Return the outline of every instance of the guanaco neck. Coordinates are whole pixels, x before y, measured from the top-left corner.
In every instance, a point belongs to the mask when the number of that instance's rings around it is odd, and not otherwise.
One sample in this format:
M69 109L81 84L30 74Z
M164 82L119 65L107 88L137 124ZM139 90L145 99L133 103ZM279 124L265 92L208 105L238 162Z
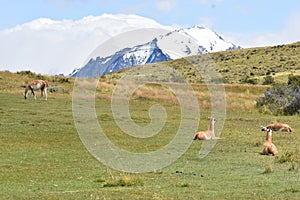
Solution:
M210 136L214 136L214 121L215 120L211 119L209 129L209 133L212 135Z
M211 120L209 130L212 131L214 131L214 122L212 121Z
M272 132L271 131L267 131L266 137L266 141L270 142L271 144L272 142L272 137L271 139Z

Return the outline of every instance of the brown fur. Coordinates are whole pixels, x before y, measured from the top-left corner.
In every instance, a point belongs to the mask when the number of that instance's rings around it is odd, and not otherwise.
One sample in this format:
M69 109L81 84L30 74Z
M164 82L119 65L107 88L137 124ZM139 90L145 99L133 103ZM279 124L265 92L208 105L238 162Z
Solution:
M36 95L34 91L39 90L41 90L41 96L42 98L44 93L45 95L45 100L47 100L47 91L48 83L46 81L42 80L34 80L32 81L26 85L24 96L25 99L27 99L27 94L29 90L31 91L31 95L33 95L36 100Z
M214 129L214 125L216 121L216 119L214 118L209 118L210 120L210 126L208 130L204 131L197 132L194 137L194 140L203 140L218 139L222 139L220 138L215 136Z
M274 156L274 155L278 154L278 151L276 147L272 142L272 129L268 129L268 128L266 130L267 132L266 136L266 140L264 144L264 148L262 152L263 155L270 155Z
M273 123L268 125L267 124L266 128L271 129L273 131L281 131L288 132L292 132L292 129L289 125L281 123Z

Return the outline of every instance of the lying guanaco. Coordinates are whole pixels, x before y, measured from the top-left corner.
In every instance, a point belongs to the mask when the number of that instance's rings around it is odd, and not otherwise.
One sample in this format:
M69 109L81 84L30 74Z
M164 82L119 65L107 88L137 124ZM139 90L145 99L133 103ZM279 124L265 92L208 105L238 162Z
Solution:
M289 125L281 123L273 123L268 125L267 124L266 128L271 129L273 131L281 131L288 132L292 132L292 129Z
M194 137L194 140L203 140L218 139L222 139L220 138L215 136L214 129L214 124L216 123L216 119L212 117L208 119L210 119L210 124L209 129L205 131L197 132Z
M270 155L274 156L274 155L278 154L278 151L276 147L272 142L272 129L270 129L266 127L261 126L262 130L267 131L266 138L266 142L265 140L264 147L262 153L262 155Z

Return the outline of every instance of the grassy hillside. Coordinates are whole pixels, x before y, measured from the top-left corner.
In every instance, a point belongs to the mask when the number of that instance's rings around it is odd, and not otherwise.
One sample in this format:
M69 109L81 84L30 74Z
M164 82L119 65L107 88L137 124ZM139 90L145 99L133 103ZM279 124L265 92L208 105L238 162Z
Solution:
M292 44L257 48L243 49L239 51L225 52L217 53L212 55L213 59L215 60L220 72L221 73L225 82L242 82L246 76L247 77L252 78L260 80L267 75L271 75L277 78L277 82L278 81L283 78L287 80L286 77L287 73L300 74L300 64L299 60L300 52L300 42Z
M300 63L299 59L300 55L300 42L295 42L297 43L276 46L255 48L250 48L238 50L220 52L203 55L199 55L161 63L151 64L150 66L158 68L165 66L169 66L177 70L181 74L183 74L188 81L194 83L200 83L204 81L199 71L195 69L195 65L205 69L214 66L217 71L222 77L224 83L253 83L262 84L263 81L266 75L270 75L274 77L276 82L286 82L289 74L300 75ZM118 78L122 76L125 70L105 76L105 77Z
M254 106L256 100L268 86L260 85L240 84L255 78L260 84L266 75L272 75L277 82L285 81L290 73L298 74L300 65L298 60L300 43L289 45L248 49L216 53L150 65L146 72L151 72L150 77L157 81L169 81L170 86L180 86L184 78L190 81L200 108L198 130L207 130L209 123L207 118L212 115L213 105L226 101L226 110L225 123L221 133L222 140L218 140L211 152L203 159L198 156L202 145L210 144L210 141L192 141L193 132L186 133L191 139L191 144L185 153L173 163L159 170L148 173L127 173L111 169L98 161L89 153L81 141L74 122L72 106L73 78L45 76L28 72L11 73L0 71L0 199L196 199L299 199L300 191L300 133L299 116L276 116L260 113ZM129 112L133 121L144 128L150 123L149 110L152 105L159 104L164 107L167 115L166 122L158 134L149 138L136 138L125 134L116 122L111 106L111 97L117 86L119 78L129 73L128 69L100 77L96 90L95 101L96 120L112 143L126 151L143 153L154 151L167 145L175 136L182 119L179 101L173 91L166 87L153 82L138 87L130 96ZM201 74L193 66L215 65L224 82L229 83L224 85L225 97L212 102L210 91ZM273 134L273 143L277 146L279 153L276 157L260 155L266 135L258 127L275 121L283 122L292 126L294 131L290 133L277 132ZM23 86L33 79L46 79L49 84L49 101L31 99L25 100L22 95L24 91ZM135 79L143 79L145 71L139 69L133 73ZM168 66L178 71L171 75L162 70ZM215 128L220 128L221 124L218 120ZM184 77L177 76L182 73Z
M36 74L29 71L23 71L15 73L13 73L6 71L0 71L0 92L9 93L13 93L23 95L24 91L24 86L31 81L35 79L43 79L47 81L49 85L48 92L51 93L53 92L56 95L62 95L71 94L73 86L74 80L75 79L65 77L57 76L47 76L39 74ZM40 95L39 92L38 95Z

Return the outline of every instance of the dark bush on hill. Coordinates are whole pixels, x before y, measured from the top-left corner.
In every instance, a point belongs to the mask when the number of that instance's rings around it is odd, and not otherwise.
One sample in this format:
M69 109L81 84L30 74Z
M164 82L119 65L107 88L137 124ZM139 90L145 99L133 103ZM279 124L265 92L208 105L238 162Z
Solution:
M266 112L271 113L277 115L290 115L299 114L300 112L300 76L289 75L288 83L283 85L275 85L271 88L266 90L265 89L264 96L258 98L256 104L257 108L259 108L261 112Z
M300 86L300 76L298 75L294 76L296 75L290 74L288 78L288 85L293 85L293 86L297 85Z
M258 80L255 78L251 78L248 76L244 77L246 78L240 80L240 83L245 84L250 84L254 85L258 84Z
M24 75L30 78L35 79L39 79L46 80L46 77L40 74L36 74L36 73L29 71L31 70L27 70L25 71L21 71L17 72L17 74Z
M22 75L35 76L35 73L32 72L28 70L24 71L19 71L16 73Z
M272 76L268 75L264 78L263 85L270 85L274 84L274 78Z

